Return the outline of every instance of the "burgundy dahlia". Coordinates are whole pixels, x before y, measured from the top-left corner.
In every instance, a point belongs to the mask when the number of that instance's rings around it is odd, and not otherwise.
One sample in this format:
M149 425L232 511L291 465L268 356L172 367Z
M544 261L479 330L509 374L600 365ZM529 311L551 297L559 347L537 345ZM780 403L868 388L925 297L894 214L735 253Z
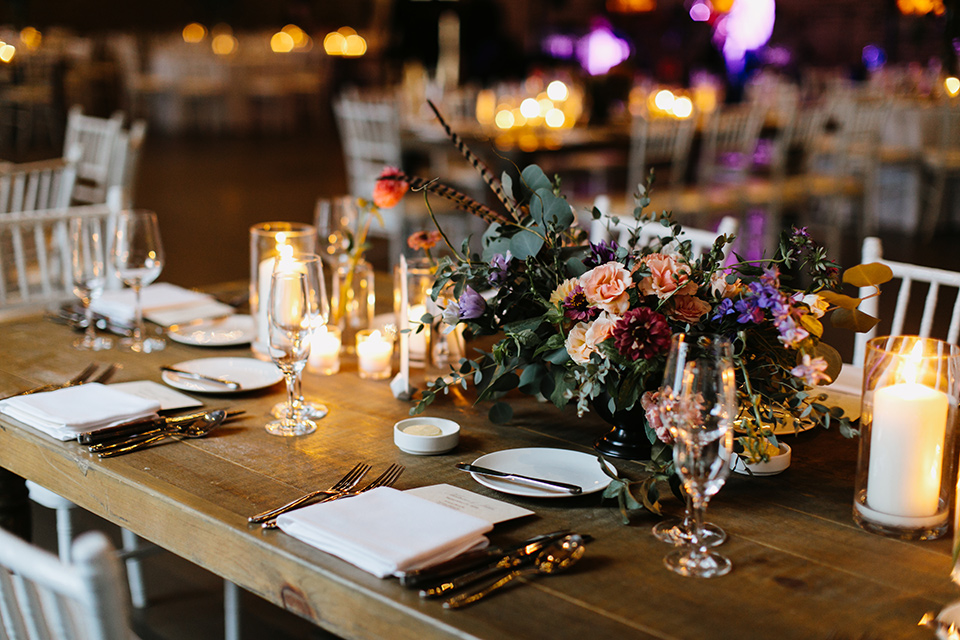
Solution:
M620 354L633 360L637 360L641 358L649 359L663 353L669 349L672 335L665 316L645 307L641 307L628 311L616 324L613 331L616 346Z

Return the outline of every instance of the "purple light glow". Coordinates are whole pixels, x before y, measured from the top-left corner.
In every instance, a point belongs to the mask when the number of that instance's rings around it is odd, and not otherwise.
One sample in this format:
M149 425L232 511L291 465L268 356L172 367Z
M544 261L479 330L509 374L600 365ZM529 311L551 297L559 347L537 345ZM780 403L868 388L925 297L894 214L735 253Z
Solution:
M627 59L630 53L630 48L626 41L615 36L607 26L600 26L595 28L577 43L577 55L584 69L591 75L598 75L606 73L612 68Z
M722 50L730 72L738 73L743 69L746 52L758 49L769 41L774 27L776 10L775 0L735 0L730 12L722 22L722 27L718 21L716 36L722 37L721 27L724 34Z
M704 22L708 21L711 15L711 8L704 2L696 2L691 7L689 13L691 20L698 22Z
M544 42L544 47L547 53L555 58L562 59L569 59L573 57L575 51L576 43L573 37L568 35L554 34L546 38Z

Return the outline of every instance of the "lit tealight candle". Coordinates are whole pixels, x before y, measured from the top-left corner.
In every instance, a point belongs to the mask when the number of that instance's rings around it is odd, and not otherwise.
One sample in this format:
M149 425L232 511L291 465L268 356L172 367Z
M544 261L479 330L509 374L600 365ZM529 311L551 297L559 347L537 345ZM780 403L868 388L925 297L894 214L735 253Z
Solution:
M364 378L381 379L389 378L392 370L391 361L393 347L392 340L387 339L379 330L369 331L365 330L357 333L356 340L356 349L358 360L358 368L360 376Z
M935 516L939 510L943 451L949 405L949 398L945 393L916 382L921 355L915 347L914 354L903 366L898 383L877 389L875 393L866 500L869 508L895 518L918 518ZM923 349L918 341L917 347Z
M331 375L337 373L340 367L339 354L341 347L341 339L340 328L333 326L321 326L312 337L310 354L308 362L308 370L325 375Z
M258 267L259 303L257 311L257 342L262 345L269 345L268 303L272 283L271 279L275 266L278 272L295 272L298 268L294 255L294 247L286 243L286 235L281 232L276 235L277 256L272 256L260 262Z

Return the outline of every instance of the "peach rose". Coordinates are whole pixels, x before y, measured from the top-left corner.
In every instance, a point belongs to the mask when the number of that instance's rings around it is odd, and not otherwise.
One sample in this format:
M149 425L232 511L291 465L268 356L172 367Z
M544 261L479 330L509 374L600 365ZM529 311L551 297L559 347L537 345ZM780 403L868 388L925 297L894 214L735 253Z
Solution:
M646 295L655 295L661 300L675 294L682 295L691 295L696 292L697 287L696 283L689 281L690 270L689 266L678 262L675 256L658 253L642 257L642 263L651 273L639 283L640 292Z
M735 296L740 291L742 284L738 277L733 283L729 283L725 280L729 274L727 271L716 271L711 275L710 284L710 288L713 294L722 298L730 298Z
M603 310L618 316L626 312L629 307L629 297L627 291L632 283L630 272L615 260L596 267L587 272L580 277L580 284L588 301Z
M593 349L586 341L586 333L589 327L589 323L580 322L571 329L565 341L565 347L572 360L580 365L589 362Z
M667 312L667 316L671 319L677 321L691 323L696 323L705 314L711 310L711 305L695 296L685 295L675 295L671 300L672 304L672 308Z
M585 334L585 342L592 347L594 351L598 350L599 344L611 336L619 318L611 315L607 312L603 312L591 323Z

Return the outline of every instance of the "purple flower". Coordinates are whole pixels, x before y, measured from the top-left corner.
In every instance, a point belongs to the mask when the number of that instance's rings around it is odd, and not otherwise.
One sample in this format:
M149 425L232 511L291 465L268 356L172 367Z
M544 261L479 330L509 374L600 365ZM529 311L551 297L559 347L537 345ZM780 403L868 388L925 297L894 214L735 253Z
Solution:
M563 301L564 315L568 318L578 322L591 320L599 314L600 310L591 306L585 295L583 288L577 283Z
M483 297L472 288L467 286L461 295L458 301L459 309L459 319L474 319L480 317L486 309L486 303Z
M764 318L763 310L758 304L757 299L742 299L735 302L733 306L735 312L738 313L737 322L744 324L753 323L758 324L762 322Z
M497 287L502 286L506 281L508 274L509 265L512 260L512 255L508 249L505 254L495 254L489 265L491 270L488 275L488 280L491 285Z
M711 318L713 320L720 320L726 316L734 312L734 301L729 298L725 298L720 302Z
M584 260L584 264L590 267L596 267L616 260L616 254L619 247L615 241L611 241L604 240L599 243L589 243L591 248L591 255Z

